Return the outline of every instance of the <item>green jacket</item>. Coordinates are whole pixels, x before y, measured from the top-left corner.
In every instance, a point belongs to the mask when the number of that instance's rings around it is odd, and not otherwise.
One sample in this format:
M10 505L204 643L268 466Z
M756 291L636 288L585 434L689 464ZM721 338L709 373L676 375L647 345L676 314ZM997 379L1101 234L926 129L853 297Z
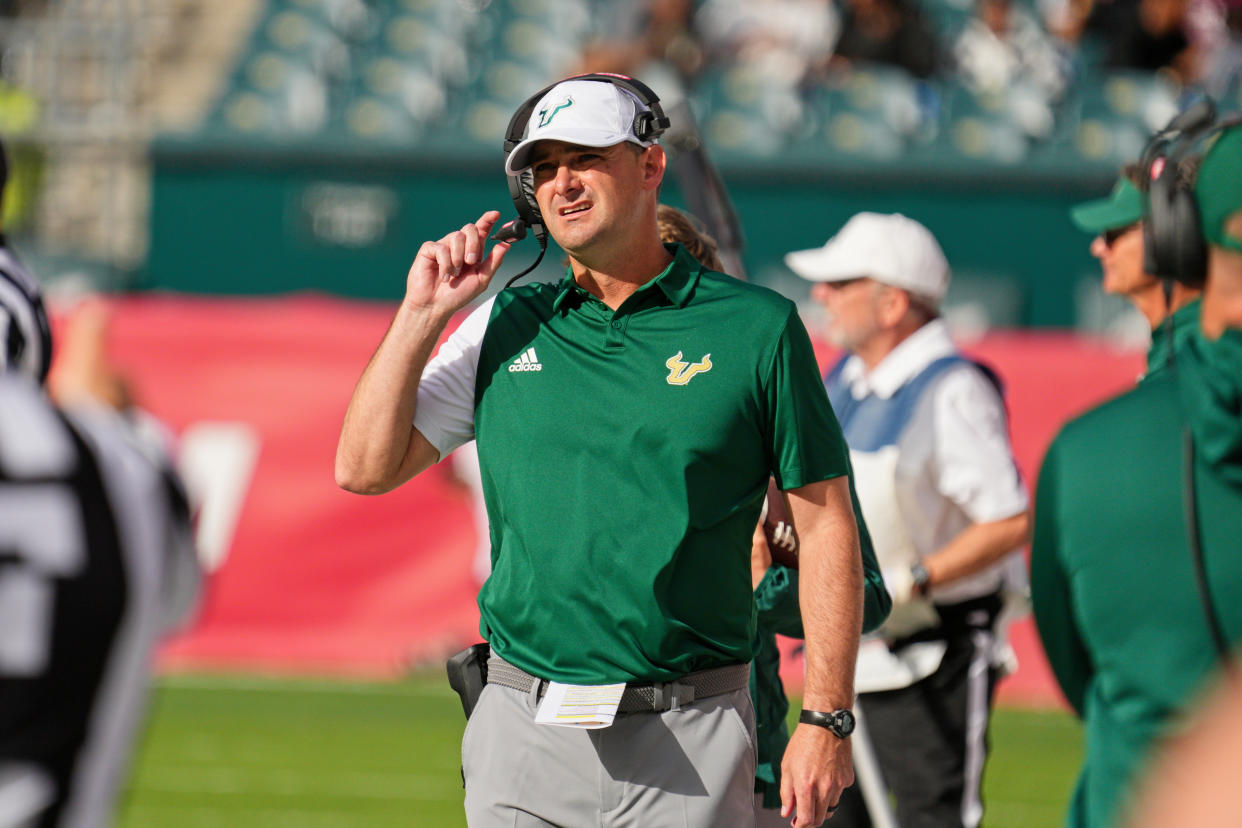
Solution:
M1033 603L1038 630L1059 685L1085 725L1085 758L1067 819L1068 826L1112 826L1122 819L1132 783L1153 743L1177 728L1183 709L1219 666L1195 579L1185 511L1187 435L1193 435L1193 473L1200 539L1212 601L1230 643L1242 642L1242 555L1238 555L1242 526L1242 331L1231 331L1215 343L1206 341L1196 330L1177 351L1174 363L1130 391L1067 424L1049 448L1038 483L1031 559Z
M1151 341L1147 357L1147 372L1140 381L1146 381L1162 374L1170 364L1170 356L1174 350L1180 352L1188 340L1192 338L1198 329L1198 322L1201 300L1196 298L1173 313L1164 323L1157 326L1152 330Z
M789 705L779 674L780 656L776 640L776 634L797 638L804 637L798 598L798 572L780 565L772 565L754 592L758 618L750 687L756 715L758 759L755 791L763 794L764 807L776 808L780 807L780 765L789 737L786 721ZM891 599L884 584L868 530L862 516L851 478L850 487L855 518L858 524L864 576L864 609L863 632L869 632L879 627L887 617L891 606Z

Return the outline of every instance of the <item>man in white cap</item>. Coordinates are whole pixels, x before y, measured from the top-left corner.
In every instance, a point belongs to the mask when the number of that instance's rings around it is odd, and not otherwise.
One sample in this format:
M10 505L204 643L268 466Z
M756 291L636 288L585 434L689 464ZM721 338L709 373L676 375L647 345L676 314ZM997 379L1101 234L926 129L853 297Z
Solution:
M996 623L1008 592L1022 582L1023 561L1017 550L1028 535L1027 496L1009 445L1004 404L995 374L958 353L938 312L949 285L949 267L939 244L925 226L904 216L860 212L822 247L788 254L785 261L795 273L815 283L811 295L829 311L828 338L849 352L828 373L825 383L850 448L859 499L894 606L888 622L861 644L856 676L858 703L903 828L978 825L982 814L980 787L992 691L1004 656L1011 656ZM833 825L868 825L870 820L853 787L845 795Z
M420 249L407 277L405 299L353 394L337 449L336 480L349 491L378 494L397 487L473 437L477 444L492 541L492 573L480 592L481 631L491 648L486 685L471 713L462 745L466 816L472 826L622 825L753 826L756 725L747 687L755 621L750 565L751 540L771 474L785 492L801 539L801 591L808 667L802 719L786 751L781 787L784 813L797 826L819 825L852 779L850 743L853 666L862 622L862 564L850 497L848 455L793 302L702 266L680 245L663 246L657 224L657 194L667 165L653 108L616 76L592 75L562 82L529 99L525 134L506 158L507 173L526 175L543 224L570 259L563 281L505 289L475 310L428 361L451 315L484 292L510 245L484 246L500 214L493 211Z

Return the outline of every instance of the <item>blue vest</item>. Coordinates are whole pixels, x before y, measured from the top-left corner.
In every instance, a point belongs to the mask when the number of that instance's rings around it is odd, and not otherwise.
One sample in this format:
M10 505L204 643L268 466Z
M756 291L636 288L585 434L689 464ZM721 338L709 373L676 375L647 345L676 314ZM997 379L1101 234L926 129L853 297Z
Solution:
M832 407L841 425L847 443L852 451L874 452L885 446L896 444L912 416L923 393L935 380L949 369L961 364L970 364L978 368L1003 397L1003 389L1000 379L990 367L957 354L942 357L934 361L900 387L890 398L884 400L870 393L861 399L855 399L847 383L840 379L844 366L849 357L848 353L840 359L825 376L825 384Z

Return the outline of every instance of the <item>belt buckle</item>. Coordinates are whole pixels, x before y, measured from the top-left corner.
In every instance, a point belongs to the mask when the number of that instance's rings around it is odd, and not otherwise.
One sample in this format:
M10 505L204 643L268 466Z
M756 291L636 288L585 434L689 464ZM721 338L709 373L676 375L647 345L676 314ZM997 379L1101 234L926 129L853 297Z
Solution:
M695 686L674 681L672 682L653 682L652 687L653 693L652 708L656 711L663 711L668 710L675 711L679 710L682 704L692 703L695 699Z

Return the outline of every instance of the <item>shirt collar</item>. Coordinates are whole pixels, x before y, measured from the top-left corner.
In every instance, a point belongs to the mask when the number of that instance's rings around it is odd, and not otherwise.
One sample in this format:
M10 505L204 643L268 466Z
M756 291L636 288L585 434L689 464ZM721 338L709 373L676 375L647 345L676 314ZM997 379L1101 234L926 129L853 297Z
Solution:
M870 393L882 399L888 399L898 390L936 360L956 353L956 348L942 319L937 318L925 324L900 343L870 372L866 371L861 359L854 354L842 368L842 379L849 384L853 396L858 400Z
M673 260L662 272L636 291L635 297L658 288L676 307L683 307L688 303L703 269L702 265L680 244L665 244L666 249L673 255ZM553 303L553 312L559 311L570 295L590 295L574 279L571 266L560 284L559 292Z

